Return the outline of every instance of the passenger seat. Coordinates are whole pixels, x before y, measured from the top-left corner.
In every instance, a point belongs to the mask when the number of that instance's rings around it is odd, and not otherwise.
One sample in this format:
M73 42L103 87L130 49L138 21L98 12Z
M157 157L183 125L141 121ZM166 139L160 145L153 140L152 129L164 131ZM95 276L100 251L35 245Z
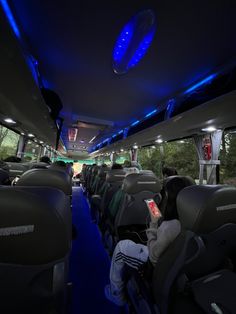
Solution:
M24 313L31 314L52 313L53 309L56 313L62 313L65 309L66 287L68 272L68 263L71 246L71 216L68 212L68 199L63 192L53 188L43 187L0 187L0 194L1 203L0 212L0 279L0 292L1 296L0 309L0 313L9 313L13 314Z

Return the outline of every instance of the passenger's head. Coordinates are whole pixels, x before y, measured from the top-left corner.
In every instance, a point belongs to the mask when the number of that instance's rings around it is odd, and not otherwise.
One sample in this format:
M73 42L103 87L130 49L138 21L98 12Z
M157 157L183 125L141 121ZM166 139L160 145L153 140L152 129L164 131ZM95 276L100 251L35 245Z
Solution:
M117 169L123 169L122 165L120 164L114 163L111 168L112 170Z
M125 160L123 164L123 167L127 168L131 167L131 162L129 160Z
M13 162L20 163L21 162L21 158L14 156L10 156L4 159L5 162Z
M51 164L51 159L47 156L43 156L40 158L40 162L42 162L46 163Z
M167 177L171 176L178 175L177 170L173 167L163 167L162 171L163 177Z
M59 167L66 168L66 163L63 161L60 160L56 161L52 164Z
M4 170L5 171L9 172L9 168L8 164L4 161L0 160L0 169Z

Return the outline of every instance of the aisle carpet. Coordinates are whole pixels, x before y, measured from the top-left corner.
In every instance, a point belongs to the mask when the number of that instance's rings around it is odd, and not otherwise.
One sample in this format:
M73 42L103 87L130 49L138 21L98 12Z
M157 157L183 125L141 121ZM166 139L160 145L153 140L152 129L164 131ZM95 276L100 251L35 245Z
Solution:
M93 314L97 313L104 314L116 314L120 313L119 307L115 306L104 297L104 287L109 281L109 272L110 262L102 243L97 225L91 222L89 207L86 199L80 187L73 187L73 196L72 200L73 208L72 216L73 222L77 229L77 239L73 241L72 251L70 261L70 279L73 284L71 306L70 314Z

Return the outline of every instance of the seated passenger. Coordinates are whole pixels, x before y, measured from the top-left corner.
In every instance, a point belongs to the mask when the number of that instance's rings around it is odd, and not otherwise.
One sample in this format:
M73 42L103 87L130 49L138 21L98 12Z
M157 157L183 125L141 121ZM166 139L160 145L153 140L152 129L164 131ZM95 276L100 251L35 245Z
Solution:
M58 167L66 168L66 163L64 161L60 160L56 161L51 165L59 166Z
M123 164L123 167L126 168L127 168L131 167L131 162L130 161L126 159Z
M51 164L51 160L48 156L44 155L46 156L43 156L40 158L40 162L45 162L43 163Z
M111 168L111 170L118 169L123 169L122 165L117 163L114 163Z
M125 284L124 280L125 276L125 266L127 265L132 268L138 269L149 260L155 266L160 256L175 239L179 234L181 230L180 222L176 219L167 221L163 221L159 208L154 204L154 208L148 206L151 219L149 229L146 230L148 240L146 245L136 243L130 240L122 240L117 244L112 257L110 272L110 284L105 287L105 294L107 299L119 306L125 305L126 301L124 290Z
M162 173L164 178L171 176L178 175L177 170L173 167L163 167L162 169Z
M10 156L6 158L2 161L9 162L15 162L20 163L21 162L21 158L14 156Z

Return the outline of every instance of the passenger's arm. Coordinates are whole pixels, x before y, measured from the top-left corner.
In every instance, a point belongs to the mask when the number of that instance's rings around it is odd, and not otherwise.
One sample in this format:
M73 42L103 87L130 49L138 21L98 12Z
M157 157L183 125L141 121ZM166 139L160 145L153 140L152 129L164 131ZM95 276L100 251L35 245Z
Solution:
M180 223L179 221L175 219L176 220L165 221L164 220L158 228L158 222L151 222L150 224L150 228L146 231L148 239L148 243L147 243L149 251L149 257L152 263L155 264L160 256L165 251L172 241L177 237L180 232L181 228Z

